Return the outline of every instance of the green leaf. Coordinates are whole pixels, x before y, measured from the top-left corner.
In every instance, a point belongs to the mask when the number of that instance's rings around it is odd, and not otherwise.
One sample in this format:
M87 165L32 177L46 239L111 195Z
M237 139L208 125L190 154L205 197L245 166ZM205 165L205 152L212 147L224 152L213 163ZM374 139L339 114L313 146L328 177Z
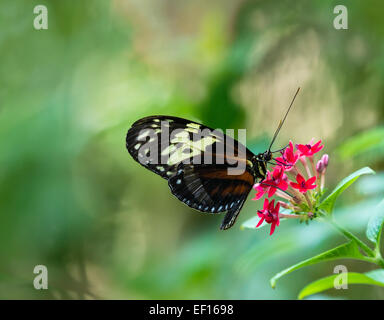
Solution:
M384 172L380 172L373 175L366 176L361 178L357 184L356 189L357 192L363 195L370 195L368 196L380 195L384 194Z
M242 224L240 228L243 229L256 229L256 225L257 225L260 219L260 217L256 216L253 217L247 220ZM263 222L257 229L263 228L269 224L264 221Z
M342 180L328 196L326 199L324 199L318 208L320 210L325 211L329 214L332 213L334 206L336 200L342 192L346 189L362 175L369 174L375 174L375 173L372 169L368 167L365 167L353 173Z
M383 227L384 221L384 200L379 203L379 205L375 208L374 212L368 222L367 226L366 235L369 240L376 244L376 247L379 248L381 231Z
M375 285L384 287L384 270L380 269L372 271L363 274L359 273L350 272L346 273L347 279L347 284L362 284ZM299 294L298 298L302 299L310 295L318 293L329 289L334 288L334 284L335 280L340 274L334 274L336 275L329 276L315 281L303 288Z
M307 266L315 264L321 262L334 260L343 258L358 259L364 258L365 257L361 254L355 241L351 241L345 244L344 244L313 257L305 260L294 265L280 272L273 277L270 281L272 288L274 288L277 280L283 276L301 268Z

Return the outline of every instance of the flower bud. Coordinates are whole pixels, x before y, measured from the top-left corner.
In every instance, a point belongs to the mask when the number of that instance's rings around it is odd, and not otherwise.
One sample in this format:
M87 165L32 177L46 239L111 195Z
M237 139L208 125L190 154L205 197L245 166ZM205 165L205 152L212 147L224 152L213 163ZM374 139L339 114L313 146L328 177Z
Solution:
M323 161L321 160L320 159L317 163L316 167L316 171L319 173L322 173L325 169L325 165Z
M329 158L328 154L324 154L321 159L322 163L323 161L324 167L325 168L328 166Z

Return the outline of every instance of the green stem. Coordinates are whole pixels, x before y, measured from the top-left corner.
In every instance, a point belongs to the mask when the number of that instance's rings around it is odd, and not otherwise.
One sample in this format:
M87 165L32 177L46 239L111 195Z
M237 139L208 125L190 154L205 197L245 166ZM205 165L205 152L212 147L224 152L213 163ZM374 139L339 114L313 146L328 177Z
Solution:
M376 257L375 259L375 263L380 266L380 267L384 269L384 259L380 256L381 257Z
M363 242L357 237L347 230L340 226L333 220L329 220L330 224L332 225L341 233L347 238L351 240L354 240L365 253L370 257L375 259L376 261L377 255L374 250L373 250Z
M304 215L291 214L287 214L279 213L279 217L284 218L302 218L303 216Z
M313 210L313 208L311 200L310 200L308 195L307 192L304 194L309 207L312 212Z
M375 249L376 255L381 257L380 248L381 238L382 230L380 230L378 234L377 240L376 242Z

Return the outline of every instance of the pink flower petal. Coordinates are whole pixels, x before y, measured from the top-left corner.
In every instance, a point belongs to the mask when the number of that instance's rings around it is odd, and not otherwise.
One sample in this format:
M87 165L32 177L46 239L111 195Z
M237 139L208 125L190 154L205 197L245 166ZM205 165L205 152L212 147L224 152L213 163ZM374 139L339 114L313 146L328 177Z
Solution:
M298 189L300 189L300 185L297 183L290 182L290 184L293 188Z
M298 174L296 178L297 182L300 184L305 181L304 177L299 174Z
M280 182L278 186L280 189L285 190L288 188L288 184L287 182L283 180L283 181Z
M270 234L271 236L273 234L276 226L276 223L272 223L271 225Z
M320 144L321 144L321 140L320 140L312 146L313 149L317 149Z
M260 220L256 226L256 228L260 226L263 222L264 220L264 215Z
M263 208L264 210L268 210L269 201L266 197L264 201Z
M306 182L307 185L309 185L313 184L316 180L316 176L309 178Z
M274 207L274 200L275 202L274 198L269 204L268 209L269 211L273 211Z
M273 196L275 194L276 190L276 188L272 187L271 186L268 192L268 196L269 198Z

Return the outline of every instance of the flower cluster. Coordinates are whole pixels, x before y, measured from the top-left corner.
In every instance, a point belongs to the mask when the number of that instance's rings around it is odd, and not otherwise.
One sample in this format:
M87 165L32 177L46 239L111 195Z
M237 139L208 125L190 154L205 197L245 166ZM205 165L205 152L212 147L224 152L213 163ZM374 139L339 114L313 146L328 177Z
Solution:
M256 227L259 227L264 221L272 226L270 233L272 235L281 218L299 218L306 221L313 218L316 214L316 204L323 192L325 178L325 174L329 159L328 155L325 153L315 165L315 155L325 147L321 144L321 140L315 143L313 140L307 144L294 144L290 141L289 146L281 152L281 156L274 159L276 163L275 167L268 171L265 179L255 185L256 195L252 200L258 200L265 196L263 209L256 212L261 219ZM291 210L292 214L285 214L280 212L280 207ZM275 206L275 200L269 201L271 196L276 196L286 201L278 200Z

